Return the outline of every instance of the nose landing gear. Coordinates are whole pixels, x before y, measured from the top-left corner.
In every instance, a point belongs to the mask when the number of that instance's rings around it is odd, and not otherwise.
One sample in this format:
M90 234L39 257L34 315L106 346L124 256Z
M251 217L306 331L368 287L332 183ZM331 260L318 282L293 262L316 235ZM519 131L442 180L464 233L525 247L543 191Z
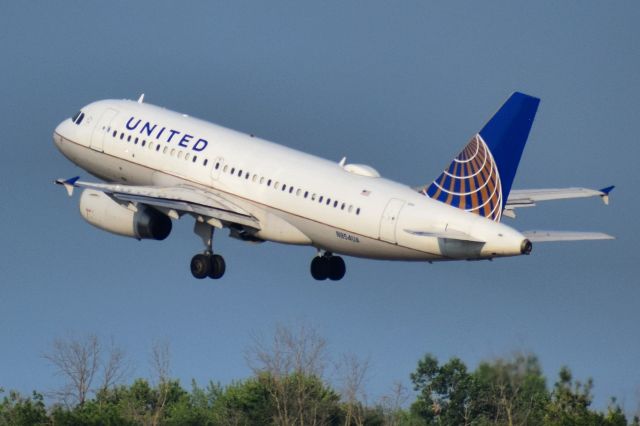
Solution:
M196 254L192 259L190 265L191 273L195 278L200 279L207 277L214 279L219 279L224 275L226 268L225 262L222 256L213 253L212 247L214 228L209 224L196 221L194 228L194 232L201 237L206 247L204 253Z
M317 280L324 280L329 279L333 281L337 281L343 278L346 272L346 268L344 260L339 256L335 256L330 253L327 252L320 254L313 258L310 267L310 271L313 278Z

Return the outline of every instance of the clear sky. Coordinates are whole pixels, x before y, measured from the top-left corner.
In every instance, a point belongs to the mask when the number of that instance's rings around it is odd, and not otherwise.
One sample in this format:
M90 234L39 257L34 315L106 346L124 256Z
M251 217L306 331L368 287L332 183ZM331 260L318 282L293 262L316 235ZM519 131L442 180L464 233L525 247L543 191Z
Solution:
M42 357L54 338L93 332L126 348L139 376L147 376L150 347L156 339L171 343L173 374L185 383L212 379L224 383L251 375L243 357L254 333L270 333L277 324L311 324L328 340L331 354L352 353L371 361L367 390L373 399L387 392L395 380L405 381L427 351L444 360L457 355L473 369L480 360L507 355L516 349L536 352L552 383L561 365L568 364L579 379L593 378L599 408L614 394L633 413L640 402L640 297L638 241L638 126L640 122L640 4L636 1L605 2L363 2L204 2L27 2L0 2L0 121L2 131L0 237L0 387L24 391L52 389L61 383ZM96 230L79 218L77 201L51 182L57 177L88 176L57 153L50 135L57 124L89 102L105 98L136 98L144 91L147 101L337 161L346 155L350 161L373 165L383 176L413 185L430 182L515 89L543 99L514 186L519 188L617 185L608 208L595 199L558 202L520 211L518 219L506 222L519 229L601 230L617 236L615 241L536 245L531 256L486 262L435 264L381 262L347 258L347 277L339 283L315 283L307 270L315 250L274 244L250 245L218 233L214 246L227 259L227 273L221 282L193 280L188 266L191 256L202 249L188 218L176 223L172 235L164 243L131 240Z

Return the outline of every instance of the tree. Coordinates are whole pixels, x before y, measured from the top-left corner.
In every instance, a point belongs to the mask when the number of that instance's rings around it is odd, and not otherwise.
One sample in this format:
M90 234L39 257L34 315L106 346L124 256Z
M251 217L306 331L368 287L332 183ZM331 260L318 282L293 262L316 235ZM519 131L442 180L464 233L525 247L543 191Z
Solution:
M71 337L64 339L54 339L50 352L43 354L44 358L52 364L58 374L65 378L67 383L59 390L52 393L67 405L83 405L91 392L96 393L113 387L124 378L128 370L124 352L112 342L105 354L98 337L94 334L89 334L83 338ZM95 381L101 372L100 382L97 387L93 387Z
M393 385L390 393L382 397L379 404L383 417L383 422L385 426L398 426L401 424L408 424L407 414L409 414L404 410L402 408L409 398L407 387L400 382L395 382Z
M490 362L482 362L473 373L475 383L474 410L493 423L511 425L541 424L544 417L544 412L549 399L545 380L538 359L534 355L518 353L509 358L505 359L500 358Z
M326 362L326 341L313 329L302 325L295 331L278 324L272 339L268 342L261 338L254 338L254 344L247 352L246 358L256 377L266 388L275 407L275 423L279 425L314 425L325 424L336 415L338 395L323 384L322 378Z
M559 373L558 379L551 394L551 398L546 410L545 420L545 424L562 426L579 425L626 425L626 418L619 407L614 400L610 404L607 415L594 411L589 410L593 398L592 395L593 383L592 379L588 379L585 383L573 380L572 373L568 367L562 367Z
M414 390L419 392L417 399L411 407L412 413L430 424L463 425L469 425L473 419L472 406L474 387L474 379L467 371L466 365L459 358L452 358L445 364L440 366L436 357L428 353L418 364L416 371L410 375L414 386Z
M346 403L344 426L353 424L357 426L363 426L365 419L365 412L366 396L364 392L364 383L369 367L369 361L360 359L354 355L344 355L341 363L338 367L342 381L342 400Z
M43 396L35 391L32 394L31 398L27 398L14 391L10 391L8 396L7 394L0 403L0 426L23 426L44 425L49 424ZM5 392L0 387L0 394Z

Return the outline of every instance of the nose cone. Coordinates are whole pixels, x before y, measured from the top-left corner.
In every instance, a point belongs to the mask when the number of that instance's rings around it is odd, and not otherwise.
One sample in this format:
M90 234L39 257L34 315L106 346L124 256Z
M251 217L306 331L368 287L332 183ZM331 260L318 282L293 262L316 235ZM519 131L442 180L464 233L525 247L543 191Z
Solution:
M66 119L59 124L55 129L52 136L53 137L53 141L57 148L61 150L63 139L70 139L70 134L73 129L73 124L70 119Z

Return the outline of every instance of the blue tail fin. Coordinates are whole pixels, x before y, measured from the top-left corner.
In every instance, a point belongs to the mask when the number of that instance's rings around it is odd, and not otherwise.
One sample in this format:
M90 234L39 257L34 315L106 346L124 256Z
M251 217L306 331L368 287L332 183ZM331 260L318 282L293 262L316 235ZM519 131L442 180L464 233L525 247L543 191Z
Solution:
M509 195L514 177L540 101L538 98L515 92L509 98L483 128L479 133L475 135L462 151L433 183L420 191L432 198L461 209L472 212L496 221L500 221L503 209Z

